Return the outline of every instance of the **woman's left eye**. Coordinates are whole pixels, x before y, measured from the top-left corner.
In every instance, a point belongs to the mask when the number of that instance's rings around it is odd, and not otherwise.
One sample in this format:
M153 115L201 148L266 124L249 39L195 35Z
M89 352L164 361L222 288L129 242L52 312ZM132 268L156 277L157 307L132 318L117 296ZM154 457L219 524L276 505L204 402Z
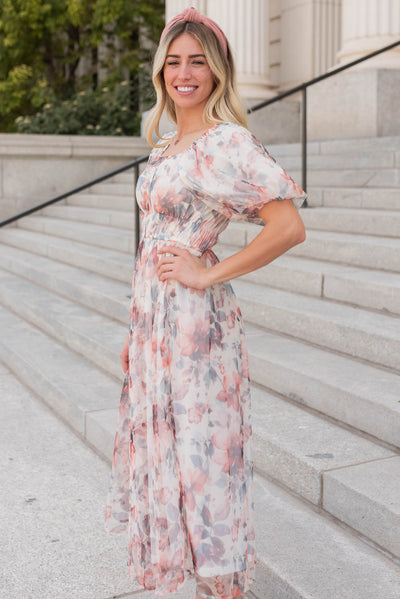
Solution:
M199 65L203 65L206 63L203 61L199 60L197 61L193 61L193 64Z

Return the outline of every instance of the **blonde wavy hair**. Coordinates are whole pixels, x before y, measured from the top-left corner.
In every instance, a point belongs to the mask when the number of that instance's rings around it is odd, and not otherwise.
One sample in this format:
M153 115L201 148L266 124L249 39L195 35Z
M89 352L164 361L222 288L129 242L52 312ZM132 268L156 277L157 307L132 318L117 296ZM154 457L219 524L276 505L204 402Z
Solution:
M172 121L177 123L175 107L173 102L167 93L164 80L163 71L169 46L178 36L184 33L189 33L199 42L203 49L207 61L215 81L215 85L204 109L203 118L205 123L212 125L223 122L234 122L247 128L246 112L242 103L237 89L235 67L232 52L228 42L227 57L218 40L212 31L202 23L191 22L179 22L172 26L160 43L156 52L153 65L153 82L157 97L156 104L145 121L146 139L152 147L162 147L166 142L159 130L160 120L164 110ZM154 144L153 139L154 132L161 142Z

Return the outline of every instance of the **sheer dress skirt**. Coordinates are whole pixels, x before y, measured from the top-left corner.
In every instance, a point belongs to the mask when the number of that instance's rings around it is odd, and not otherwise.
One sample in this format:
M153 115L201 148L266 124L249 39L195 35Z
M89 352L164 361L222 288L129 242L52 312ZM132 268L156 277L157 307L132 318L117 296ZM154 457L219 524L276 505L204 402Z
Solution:
M167 285L145 275L157 255L158 241L146 240L140 248L138 260L147 263L146 271L136 270L134 283L136 291L131 304L130 363L121 398L115 443L110 487L106 510L106 529L115 532L129 530L129 568L143 587L162 595L176 591L188 576L196 575L199 596L206 598L233 598L248 590L254 573L255 555L253 515L250 402L250 391L247 352L241 315L231 285L223 284L201 291L187 288L177 282ZM210 252L209 265L217 259Z

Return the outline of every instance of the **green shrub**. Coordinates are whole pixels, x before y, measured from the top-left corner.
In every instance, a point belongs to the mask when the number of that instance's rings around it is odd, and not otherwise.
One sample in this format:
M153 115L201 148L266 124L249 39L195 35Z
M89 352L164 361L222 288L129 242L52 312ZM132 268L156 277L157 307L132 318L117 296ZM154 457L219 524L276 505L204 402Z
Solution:
M131 87L128 81L122 81L113 88L105 87L95 91L91 90L81 91L69 99L62 101L54 99L43 106L42 110L31 116L18 116L15 121L19 133L58 134L85 135L140 135L140 114L131 108Z

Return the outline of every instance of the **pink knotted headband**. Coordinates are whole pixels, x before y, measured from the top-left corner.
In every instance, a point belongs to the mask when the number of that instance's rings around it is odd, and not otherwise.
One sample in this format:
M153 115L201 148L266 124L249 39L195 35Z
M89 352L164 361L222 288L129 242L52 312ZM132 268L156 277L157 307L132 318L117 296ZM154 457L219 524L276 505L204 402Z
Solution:
M208 17L201 14L193 7L186 9L171 19L165 27L161 35L161 40L165 36L172 26L179 22L183 22L188 21L201 23L208 27L214 33L223 49L226 57L228 53L227 39L224 33L217 23Z

